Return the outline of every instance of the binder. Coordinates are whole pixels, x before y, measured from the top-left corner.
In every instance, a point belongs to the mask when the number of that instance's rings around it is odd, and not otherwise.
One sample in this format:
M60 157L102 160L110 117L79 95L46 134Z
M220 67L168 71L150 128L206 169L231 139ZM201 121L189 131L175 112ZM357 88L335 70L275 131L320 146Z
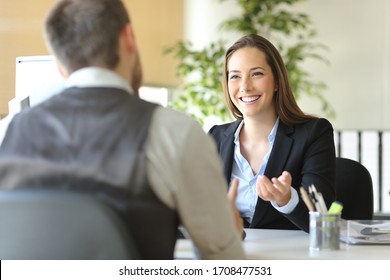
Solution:
M350 244L385 244L390 245L390 220L343 220L341 225L340 236L340 240L345 243Z

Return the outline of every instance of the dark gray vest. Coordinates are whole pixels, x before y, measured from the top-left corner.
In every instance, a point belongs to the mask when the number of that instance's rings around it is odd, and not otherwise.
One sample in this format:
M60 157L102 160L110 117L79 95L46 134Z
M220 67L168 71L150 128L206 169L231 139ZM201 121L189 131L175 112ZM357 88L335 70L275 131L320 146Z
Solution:
M143 101L121 90L109 88L70 88L40 105L25 111L16 116L10 125L0 150L0 188L52 188L70 190L92 194L117 210L125 220L136 242L142 259L172 259L176 238L176 231L178 223L176 212L168 208L156 197L149 184L146 173L146 148L150 122L156 105Z

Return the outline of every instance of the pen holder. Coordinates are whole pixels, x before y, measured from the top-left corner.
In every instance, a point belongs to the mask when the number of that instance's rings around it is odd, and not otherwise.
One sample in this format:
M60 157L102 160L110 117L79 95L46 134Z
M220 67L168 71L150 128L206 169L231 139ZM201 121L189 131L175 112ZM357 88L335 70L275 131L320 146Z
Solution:
M340 247L340 234L341 214L322 214L318 212L309 212L310 218L310 244L309 249L314 251L325 250L338 250Z

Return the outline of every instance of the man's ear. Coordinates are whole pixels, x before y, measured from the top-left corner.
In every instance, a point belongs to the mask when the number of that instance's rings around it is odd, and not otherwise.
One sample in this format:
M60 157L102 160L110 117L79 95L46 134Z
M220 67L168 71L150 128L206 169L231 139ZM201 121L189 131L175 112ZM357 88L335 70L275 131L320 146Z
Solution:
M126 48L129 50L133 53L134 53L137 51L137 47L134 35L133 29L130 24L126 24L122 32L123 32L124 40Z
M56 66L59 72L64 79L66 79L69 75L68 73L62 65L60 61L56 58L55 59Z

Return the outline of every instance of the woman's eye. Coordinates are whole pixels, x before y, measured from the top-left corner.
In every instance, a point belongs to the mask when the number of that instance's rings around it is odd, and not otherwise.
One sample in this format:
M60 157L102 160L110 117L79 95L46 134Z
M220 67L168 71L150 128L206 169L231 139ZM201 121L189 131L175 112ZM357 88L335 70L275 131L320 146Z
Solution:
M261 72L255 72L254 71L253 76L262 76L265 75Z
M233 80L239 78L239 76L237 75L232 75L228 78L231 80Z

